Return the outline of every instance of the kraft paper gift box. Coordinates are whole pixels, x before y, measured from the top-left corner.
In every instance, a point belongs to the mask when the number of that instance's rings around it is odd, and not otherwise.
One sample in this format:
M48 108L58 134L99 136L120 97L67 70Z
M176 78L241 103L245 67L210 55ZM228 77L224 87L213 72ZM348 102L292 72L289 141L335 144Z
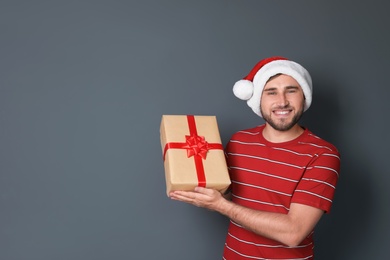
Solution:
M166 191L168 196L171 191L180 190L193 190L197 186L212 188L224 193L231 183L229 176L225 157L218 128L216 116L171 115L163 115L160 128L161 145L162 147L165 173L166 183Z

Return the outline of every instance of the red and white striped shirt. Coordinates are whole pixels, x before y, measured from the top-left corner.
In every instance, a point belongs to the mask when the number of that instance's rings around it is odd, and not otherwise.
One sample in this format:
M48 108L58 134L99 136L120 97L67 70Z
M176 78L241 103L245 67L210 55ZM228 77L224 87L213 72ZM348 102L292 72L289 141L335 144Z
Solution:
M265 124L251 129L240 131L233 135L226 148L226 154L232 182L232 201L246 207L258 210L287 214L291 203L300 203L321 209L326 212L330 210L340 169L340 155L336 148L331 144L316 136L307 129L296 139L281 143L272 143L267 141L262 134ZM231 220L224 249L224 259L229 260L252 259L313 259L313 232L297 247L288 247L278 242L258 235L245 229Z

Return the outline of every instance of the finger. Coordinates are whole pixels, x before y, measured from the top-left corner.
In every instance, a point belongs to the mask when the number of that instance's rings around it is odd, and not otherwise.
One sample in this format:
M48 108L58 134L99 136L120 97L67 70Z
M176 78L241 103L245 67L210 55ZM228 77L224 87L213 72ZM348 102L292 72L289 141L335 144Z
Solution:
M194 191L200 193L206 193L204 192L208 189L207 188L201 187L197 186L199 187L195 187Z
M205 195L209 196L213 196L213 195L215 191L216 190L208 188L200 187L196 187L195 190L195 192Z
M176 196L190 197L194 197L196 193L191 191L174 191L170 193L171 195Z
M186 202L190 202L194 200L196 197L196 193L192 192L180 191L175 191L170 193L170 198Z

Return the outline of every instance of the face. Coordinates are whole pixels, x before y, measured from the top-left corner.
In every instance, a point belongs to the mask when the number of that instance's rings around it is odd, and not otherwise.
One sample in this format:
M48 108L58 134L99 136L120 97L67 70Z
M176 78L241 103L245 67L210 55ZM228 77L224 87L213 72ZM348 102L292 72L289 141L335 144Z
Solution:
M287 75L281 74L270 79L266 84L263 90L260 107L261 113L265 121L274 129L280 131L288 131L297 124L303 113L304 107L304 94L298 82L293 78Z

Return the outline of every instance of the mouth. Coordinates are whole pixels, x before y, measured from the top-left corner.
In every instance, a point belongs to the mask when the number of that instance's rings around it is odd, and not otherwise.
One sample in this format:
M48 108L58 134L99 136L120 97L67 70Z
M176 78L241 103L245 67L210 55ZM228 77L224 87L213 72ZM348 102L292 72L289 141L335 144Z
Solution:
M271 111L274 112L272 113L279 117L285 117L290 115L291 112L292 114L292 109L282 109L284 110L277 109L279 110L275 110Z

